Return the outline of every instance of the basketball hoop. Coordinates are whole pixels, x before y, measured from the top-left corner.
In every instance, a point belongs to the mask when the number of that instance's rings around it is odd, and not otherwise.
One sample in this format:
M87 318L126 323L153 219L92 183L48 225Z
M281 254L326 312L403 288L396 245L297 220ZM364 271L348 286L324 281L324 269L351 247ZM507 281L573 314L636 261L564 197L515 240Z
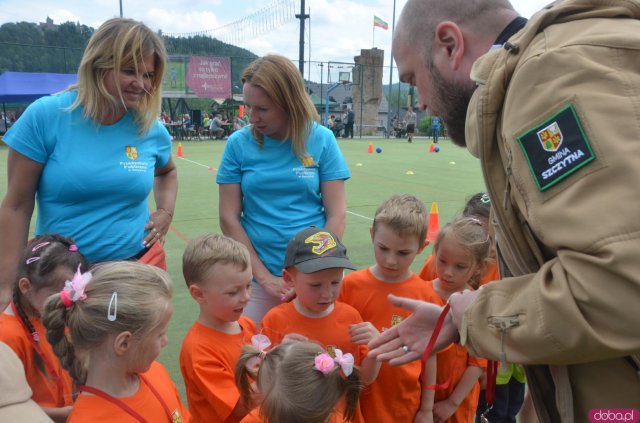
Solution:
M350 83L351 72L341 72L343 71L339 72L339 81L344 85Z

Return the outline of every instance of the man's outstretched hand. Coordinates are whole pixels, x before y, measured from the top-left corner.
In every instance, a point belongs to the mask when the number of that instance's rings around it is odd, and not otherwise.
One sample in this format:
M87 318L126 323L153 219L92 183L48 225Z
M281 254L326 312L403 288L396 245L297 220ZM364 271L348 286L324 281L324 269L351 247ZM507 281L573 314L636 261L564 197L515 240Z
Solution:
M389 300L391 304L413 312L410 316L397 325L384 332L369 343L369 354L381 361L389 361L392 366L401 365L419 359L422 355L430 339L443 308L434 304L413 299L389 295ZM459 338L458 330L449 313L446 317L433 349L433 353L438 352Z

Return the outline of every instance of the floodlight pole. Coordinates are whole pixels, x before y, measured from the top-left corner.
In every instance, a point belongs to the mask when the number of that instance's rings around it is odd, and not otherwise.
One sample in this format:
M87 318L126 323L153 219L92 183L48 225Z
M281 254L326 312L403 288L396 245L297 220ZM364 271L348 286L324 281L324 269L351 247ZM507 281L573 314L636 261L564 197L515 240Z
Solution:
M393 39L395 28L396 3L395 0L394 0L393 5L392 35L392 41L390 53L390 62L389 69L390 73L389 78L389 86L387 98L387 104L388 108L387 113L387 138L391 137L390 136L391 130L390 124L391 116L391 108L390 101L392 90L393 63L394 60L393 55ZM400 84L400 82L397 83Z
M120 18L124 17L123 16L123 13L122 0L119 0L119 6L120 14Z
M302 77L304 78L304 36L305 24L305 20L311 16L309 14L305 14L305 0L301 0L301 4L300 13L295 15L296 18L300 19L300 24L299 47L299 70Z

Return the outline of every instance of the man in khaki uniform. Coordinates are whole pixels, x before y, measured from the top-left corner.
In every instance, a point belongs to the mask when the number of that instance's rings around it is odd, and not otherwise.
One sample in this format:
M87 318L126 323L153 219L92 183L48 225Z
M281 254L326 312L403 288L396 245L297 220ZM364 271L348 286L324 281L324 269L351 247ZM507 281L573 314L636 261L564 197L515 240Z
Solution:
M451 309L439 335L436 350L458 340L473 354L492 359L525 364L529 386L540 422L588 422L597 409L635 409L635 418L640 412L640 306L640 2L636 0L560 0L536 14L523 28L507 0L409 0L403 10L394 39L394 51L401 79L418 87L421 106L442 117L453 140L479 158L493 207L493 220L503 280L476 291L457 294L450 298ZM391 301L414 311L412 316L371 343L371 353L396 365L420 358L442 309L405 298Z

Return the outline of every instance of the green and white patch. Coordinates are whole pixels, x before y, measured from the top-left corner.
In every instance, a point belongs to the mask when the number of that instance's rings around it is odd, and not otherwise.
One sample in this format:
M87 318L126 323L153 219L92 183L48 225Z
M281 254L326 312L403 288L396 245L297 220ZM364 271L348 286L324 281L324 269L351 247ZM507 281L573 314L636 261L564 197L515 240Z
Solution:
M544 191L595 159L595 155L587 138L573 105L568 105L551 117L517 138L522 148L536 183L540 191Z

